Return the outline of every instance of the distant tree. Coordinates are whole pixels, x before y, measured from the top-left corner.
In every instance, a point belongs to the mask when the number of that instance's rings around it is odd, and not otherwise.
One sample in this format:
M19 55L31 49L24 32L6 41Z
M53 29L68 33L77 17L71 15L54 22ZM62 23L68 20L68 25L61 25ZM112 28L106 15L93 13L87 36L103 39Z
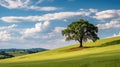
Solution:
M2 51L1 50L0 55L2 55L0 58L1 59L10 58L15 56L9 54L4 51Z
M89 38L90 39L94 42L98 39L100 38L97 36L98 30L98 28L92 24L85 20L81 19L81 20L73 22L69 25L68 26L66 29L62 30L62 35L65 36L66 36L66 40L68 41L71 40L75 40L79 42L80 44L79 48L80 47L84 47L82 45L83 40L84 41L86 42Z

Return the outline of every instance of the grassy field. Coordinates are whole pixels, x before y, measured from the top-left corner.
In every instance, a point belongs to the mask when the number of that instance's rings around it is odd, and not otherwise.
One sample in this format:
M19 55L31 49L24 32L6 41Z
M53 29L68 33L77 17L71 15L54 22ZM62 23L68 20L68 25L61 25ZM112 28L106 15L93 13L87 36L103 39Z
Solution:
M42 52L38 53L32 54L21 56L16 57L2 60L0 60L0 67L120 67L120 37L114 37L112 38L102 39L95 42L96 43L90 42L84 43L84 48L78 48L79 45L77 44L65 47L52 50Z

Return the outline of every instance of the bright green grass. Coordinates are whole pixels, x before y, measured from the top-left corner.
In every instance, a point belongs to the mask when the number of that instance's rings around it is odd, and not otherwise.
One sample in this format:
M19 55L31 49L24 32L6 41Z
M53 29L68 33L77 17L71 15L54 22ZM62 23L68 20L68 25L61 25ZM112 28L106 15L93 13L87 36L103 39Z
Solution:
M96 42L95 43L91 42L84 43L85 48L86 47L90 47L88 48L80 49L74 50L73 48L80 46L78 45L74 45L61 48L56 49L43 52L32 54L21 56L13 58L2 60L0 62L0 67L120 67L120 44L119 40L120 42L120 37L115 37L113 38L103 39Z

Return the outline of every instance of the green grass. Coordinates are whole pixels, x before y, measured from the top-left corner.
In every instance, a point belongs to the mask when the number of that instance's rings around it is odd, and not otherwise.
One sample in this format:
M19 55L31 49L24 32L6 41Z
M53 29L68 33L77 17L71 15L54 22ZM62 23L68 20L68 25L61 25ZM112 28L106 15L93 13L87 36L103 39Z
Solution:
M120 67L120 37L113 37L115 38L111 38L103 39L99 40L96 42L95 43L91 42L84 43L84 47L87 47L85 48L79 49L81 48L75 48L79 46L78 44L77 44L65 47L52 50L42 52L38 53L32 54L21 56L16 57L2 60L0 60L0 67Z

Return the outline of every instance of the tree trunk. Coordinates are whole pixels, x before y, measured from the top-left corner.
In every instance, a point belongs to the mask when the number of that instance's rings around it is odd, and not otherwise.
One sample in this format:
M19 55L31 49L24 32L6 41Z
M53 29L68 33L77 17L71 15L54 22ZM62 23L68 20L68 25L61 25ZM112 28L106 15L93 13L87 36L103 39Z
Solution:
M79 48L80 46L80 48L83 47L82 42L82 37L81 37L79 42L80 44Z
M80 43L80 47L79 45L80 48L83 47L82 44L82 40L78 43Z

